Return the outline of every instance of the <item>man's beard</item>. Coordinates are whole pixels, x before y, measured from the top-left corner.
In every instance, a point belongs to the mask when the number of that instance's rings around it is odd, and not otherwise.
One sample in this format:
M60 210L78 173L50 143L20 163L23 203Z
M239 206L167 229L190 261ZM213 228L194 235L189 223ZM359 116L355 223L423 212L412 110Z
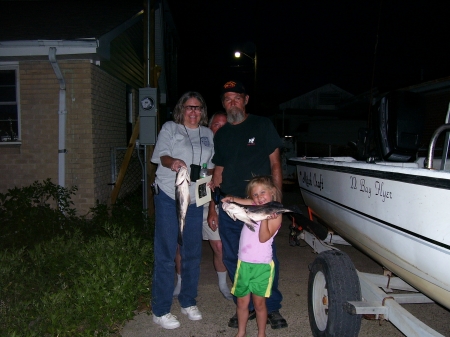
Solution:
M238 124L245 120L245 114L243 110L239 108L235 107L231 107L227 112L227 122L229 122L231 124Z

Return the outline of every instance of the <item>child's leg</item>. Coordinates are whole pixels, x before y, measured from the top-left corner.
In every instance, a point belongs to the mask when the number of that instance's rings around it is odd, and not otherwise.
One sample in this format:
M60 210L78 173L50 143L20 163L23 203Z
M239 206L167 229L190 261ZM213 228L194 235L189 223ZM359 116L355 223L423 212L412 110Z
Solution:
M246 337L246 327L248 319L249 314L248 307L250 300L250 294L246 295L247 296L237 298L237 308L238 328L238 332L236 336L237 337Z
M252 293L252 297L254 306L256 312L256 316L258 329L258 337L265 337L266 335L265 333L266 329L267 319L267 315L266 298L253 294ZM248 314L248 309L247 312Z

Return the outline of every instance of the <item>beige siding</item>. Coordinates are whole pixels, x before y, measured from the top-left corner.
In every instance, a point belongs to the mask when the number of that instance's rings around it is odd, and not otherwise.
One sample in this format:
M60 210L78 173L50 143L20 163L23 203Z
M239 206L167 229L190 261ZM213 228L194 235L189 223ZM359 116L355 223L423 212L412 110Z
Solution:
M101 68L136 89L144 87L144 65L142 40L143 42L142 33L143 29L142 22L130 28L122 35L114 39L111 44L111 56L109 60L101 60Z

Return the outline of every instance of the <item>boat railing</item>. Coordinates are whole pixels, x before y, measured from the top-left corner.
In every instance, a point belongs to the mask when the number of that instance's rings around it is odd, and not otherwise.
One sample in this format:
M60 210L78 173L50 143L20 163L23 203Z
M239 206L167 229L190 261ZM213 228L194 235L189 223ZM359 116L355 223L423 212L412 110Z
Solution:
M427 157L424 164L425 164L425 168L432 170L433 168L434 151L436 143L437 140L439 136L443 131L447 131L447 133L445 139L444 149L443 150L440 169L442 170L444 169L447 157L449 145L449 137L450 123L447 123L442 125L437 129L434 132L429 145Z

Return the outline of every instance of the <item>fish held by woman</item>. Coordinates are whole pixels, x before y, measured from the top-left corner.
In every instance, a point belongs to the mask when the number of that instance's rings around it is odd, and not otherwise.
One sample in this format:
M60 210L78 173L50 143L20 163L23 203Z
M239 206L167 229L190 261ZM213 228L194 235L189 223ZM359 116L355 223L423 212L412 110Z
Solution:
M189 173L186 167L182 166L178 171L176 176L175 185L175 195L177 216L179 221L178 242L179 245L183 245L183 239L182 237L185 224L185 219L188 207L190 203L190 196L189 192L190 178Z

